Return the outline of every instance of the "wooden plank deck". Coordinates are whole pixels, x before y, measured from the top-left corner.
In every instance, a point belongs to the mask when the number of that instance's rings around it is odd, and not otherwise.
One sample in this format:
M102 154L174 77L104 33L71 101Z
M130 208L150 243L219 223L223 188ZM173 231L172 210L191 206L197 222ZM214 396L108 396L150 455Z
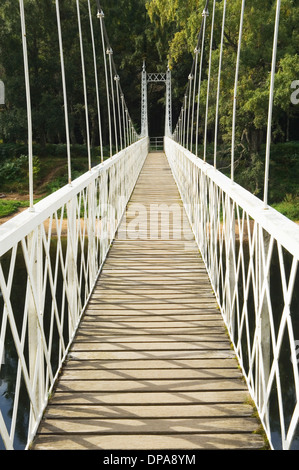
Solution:
M248 400L249 396L228 338L205 269L183 210L182 203L165 155L154 153L148 156L128 206L126 215L111 249L73 345L32 447L39 450L84 449L156 450L161 449L261 449L264 444L262 437L255 432L261 424L253 417L253 409ZM153 221L158 213L157 204L165 204L162 212L166 217L168 205L175 205L183 216L170 219L171 229L169 235L167 224L160 223L158 232Z

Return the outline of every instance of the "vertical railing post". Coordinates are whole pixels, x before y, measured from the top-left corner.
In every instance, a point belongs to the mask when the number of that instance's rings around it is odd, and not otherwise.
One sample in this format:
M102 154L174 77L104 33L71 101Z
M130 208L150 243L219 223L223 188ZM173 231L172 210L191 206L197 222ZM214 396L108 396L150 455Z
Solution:
M71 337L75 327L78 308L78 303L77 260L76 233L77 228L76 225L76 198L69 201L67 205L67 218L68 222L67 227L67 241L68 239L67 248L67 286L69 294L68 298L69 298L68 322L69 324L69 337Z
M234 263L235 257L235 225L234 204L231 199L227 195L225 203L225 217L224 221L225 227L224 226L225 234L225 250L226 264L225 281L225 285L226 293L225 291L226 306L225 310L226 314L226 320L230 330L232 337L234 336L235 310L234 294L236 281L235 276L235 267Z
M261 409L266 398L266 389L270 374L271 354L271 339L269 309L267 298L267 289L270 289L270 278L269 269L267 273L267 263L270 246L270 235L261 227L259 227L258 259L259 273L259 284L258 288L259 296L259 310L260 314L257 325L261 351L260 363L258 367L259 371L259 376L257 388L258 397L257 398L260 402L260 407ZM264 419L267 425L269 424L269 406L267 406L266 413Z
M33 396L35 400L35 406L38 411L42 407L44 392L44 368L43 353L41 337L39 326L43 324L41 307L43 304L43 253L42 244L41 227L38 227L35 231L31 232L28 237L28 252L31 269L31 273L28 277L27 291L28 299L28 341L29 363L30 384ZM31 433L35 425L35 420L31 412L29 428Z
M93 181L88 187L88 255L89 277L89 292L91 292L96 276L97 269L96 264L96 245L95 232L96 234L95 225L95 202L96 204L95 195L95 185Z
M144 137L148 137L148 115L147 94L147 74L145 64L145 62L143 62L142 76L141 87L141 136Z

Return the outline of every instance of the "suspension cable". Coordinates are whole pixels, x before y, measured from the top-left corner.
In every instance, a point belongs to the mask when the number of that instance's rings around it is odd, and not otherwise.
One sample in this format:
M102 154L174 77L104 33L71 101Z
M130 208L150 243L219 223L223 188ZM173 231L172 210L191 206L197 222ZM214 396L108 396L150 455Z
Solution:
M65 71L64 58L63 47L61 27L60 11L59 4L59 0L56 0L56 14L57 18L58 36L59 40L60 58L61 66L62 82L63 92L64 106L65 124L66 134L67 150L68 172L68 181L70 185L72 180L71 171L71 163L70 140L69 128L68 109L68 105L66 87Z
M204 153L203 160L206 161L207 143L207 135L208 119L209 97L210 88L211 74L212 51L213 45L214 22L215 20L215 8L216 0L214 0L213 3L213 10L212 17L211 30L210 43L209 62L208 79L207 86L206 107L205 123L204 138Z
M98 78L97 67L96 52L95 45L94 30L93 26L91 8L90 4L90 0L88 0L88 8L89 16L90 28L92 44L93 56L94 65L95 85L96 89L97 111L98 115L99 135L100 144L101 158L101 162L103 162L103 149L102 132L101 115L100 106L99 93Z
M194 120L195 98L196 89L197 75L198 61L198 57L200 50L200 45L202 37L203 29L203 22L202 20L200 31L198 35L197 44L194 51L195 56L194 57L191 71L191 75L193 75L193 92L192 109L191 128L190 145L190 149L192 153L193 141L193 134ZM208 8L209 0L206 1L205 10L209 9Z
M121 150L123 149L122 134L121 125L121 121L120 102L120 97L119 86L119 82L120 78L119 75L115 75L114 78L116 85L117 102L118 114L119 129L120 145Z
M111 119L110 103L109 90L108 75L106 57L105 43L104 34L104 21L103 23L104 15L103 10L101 9L99 1L97 1L98 5L98 10L97 17L100 21L101 37L102 41L103 57L104 62L105 78L106 90L107 104L108 116L109 138L110 152L110 156L111 158L113 153L112 150L112 140Z
M109 54L110 79L111 85L111 90L113 105L114 123L116 140L116 144L118 144L117 137L117 124L115 108L114 94L113 81L113 77L118 76L114 60L113 59L113 51L109 41L109 39L105 25L104 18L104 14L101 5L100 0L96 0L98 9L98 17L101 21L101 27L103 50L103 54L105 57L105 40L106 42L106 51L109 51L108 56ZM127 143L131 143L134 133L135 139L137 134L135 130L131 119L129 115L128 109L124 100L124 107L126 116L124 120L128 135L127 137L128 139ZM105 65L106 82L107 96L109 112L109 132L112 136L112 126L110 114L109 93L108 78L108 74L106 61L104 61ZM120 96L124 96L119 82L118 80L119 92ZM113 140L111 138L110 142ZM121 130L118 131L121 133Z
M181 107L180 120L180 144L183 145L183 138L184 126L183 128L184 122L184 113L183 106Z
M204 49L205 37L206 23L206 19L208 15L208 11L207 9L208 1L202 14L203 18L202 38L201 53L200 61L199 76L198 84L197 103L197 109L196 130L196 146L195 153L197 157L198 155L198 145L199 123L199 111L200 101L201 81L202 71L203 57Z
M182 111L182 109L180 114L179 121L179 142L182 146L182 113L183 115Z
M106 52L108 56L109 61L110 81L111 90L112 98L112 104L114 123L115 143L116 149L116 153L118 153L118 145L117 126L116 116L115 105L115 99L114 92L113 79L112 60L113 51L111 47L108 47L107 51Z
M82 35L81 22L81 20L79 2L79 0L76 0L77 8L78 23L79 37L80 46L81 58L82 71L83 83L84 97L85 107L86 129L87 150L88 152L88 165L90 171L91 169L91 162L90 141L89 128L88 105L87 98L86 77L85 73L84 54Z
M214 166L216 169L217 153L217 145L218 133L219 111L220 89L221 80L222 64L223 53L224 33L225 26L226 12L226 6L227 0L224 0L223 10L222 27L221 34L220 53L219 60L218 75L217 92L216 105L215 126L214 152Z
M189 138L190 120L191 101L192 82L194 77L192 73L190 73L188 77L188 107L187 126L187 133L186 148L188 148L189 144ZM191 137L191 130L190 132L190 139Z
M268 187L269 173L270 155L271 137L272 119L274 92L275 76L276 62L277 48L279 27L281 0L277 0L276 12L274 34L272 55L271 78L270 85L269 106L268 113L267 136L266 146L265 169L264 197L264 205L267 209L268 201Z
M195 100L196 87L197 75L198 59L199 49L196 47L194 51L195 55L195 64L194 62L195 69L193 83L193 90L192 109L191 126L190 145L190 150L192 153L193 147L193 134L194 120Z
M32 130L32 113L31 106L30 83L28 57L25 19L24 2L23 0L19 0L21 23L23 53L25 80L27 111L28 133L28 154L29 176L29 203L30 205L29 210L34 212L33 189L33 153Z
M187 103L187 95L186 93L184 97L183 114L183 141L182 145L185 146L185 142L187 131L188 131L186 127L186 121Z
M123 93L121 91L121 96L122 114L123 129L124 141L124 146L127 147L126 138L127 140L126 133L126 129L125 114L124 97Z
M239 70L240 60L241 45L242 39L243 25L245 5L245 0L242 0L240 20L239 33L238 45L236 65L235 80L234 92L233 101L233 110L232 129L232 133L231 156L231 177L232 183L234 180L234 166L235 144L235 138L236 116L237 98Z

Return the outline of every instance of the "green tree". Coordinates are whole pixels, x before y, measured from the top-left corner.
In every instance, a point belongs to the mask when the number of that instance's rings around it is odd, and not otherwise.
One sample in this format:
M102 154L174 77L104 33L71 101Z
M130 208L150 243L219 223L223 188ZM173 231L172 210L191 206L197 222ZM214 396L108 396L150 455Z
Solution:
M266 137L269 97L270 76L276 4L274 0L253 0L246 2L240 62L236 130L236 141L237 149L246 160L248 169L252 168L255 190L260 191L260 183L257 169L262 167L261 156L262 147ZM299 40L298 36L299 4L293 0L283 0L281 8L273 116L273 142L284 141L293 138L297 139L299 109L290 102L291 82L299 78ZM163 31L174 27L168 55L174 70L183 67L193 54L202 20L202 12L206 4L205 0L147 0L147 7L151 20ZM231 136L236 56L238 43L241 4L241 0L227 0L227 6L224 41L219 116L220 116L219 137L226 146L230 146ZM212 70L209 103L209 122L208 135L212 143L215 121L215 111L218 71L220 38L223 7L223 0L216 2L214 37L212 55ZM209 46L213 1L208 4L210 15L207 22L200 107L200 134L202 139L205 111ZM181 103L185 92L180 81ZM185 87L186 87L189 70L185 76Z

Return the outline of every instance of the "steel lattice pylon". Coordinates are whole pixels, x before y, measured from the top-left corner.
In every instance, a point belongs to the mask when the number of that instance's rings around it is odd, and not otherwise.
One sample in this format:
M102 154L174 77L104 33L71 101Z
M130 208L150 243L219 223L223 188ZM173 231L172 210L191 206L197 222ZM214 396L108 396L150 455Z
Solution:
M172 98L171 77L171 73L169 65L166 73L147 73L145 63L144 61L142 72L141 95L141 136L148 137L148 116L147 93L147 83L153 83L164 82L166 85L166 102L165 125L165 136L170 136L172 133Z

